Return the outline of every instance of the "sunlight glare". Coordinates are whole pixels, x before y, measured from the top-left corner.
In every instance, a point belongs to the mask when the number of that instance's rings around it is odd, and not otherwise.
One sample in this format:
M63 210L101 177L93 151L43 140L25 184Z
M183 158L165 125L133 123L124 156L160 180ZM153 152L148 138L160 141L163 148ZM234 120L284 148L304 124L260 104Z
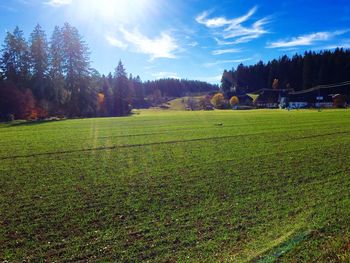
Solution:
M147 14L147 9L151 4L152 0L77 0L75 6L75 13L79 16L84 19L92 19L97 22L97 21L110 22L127 22L138 18Z

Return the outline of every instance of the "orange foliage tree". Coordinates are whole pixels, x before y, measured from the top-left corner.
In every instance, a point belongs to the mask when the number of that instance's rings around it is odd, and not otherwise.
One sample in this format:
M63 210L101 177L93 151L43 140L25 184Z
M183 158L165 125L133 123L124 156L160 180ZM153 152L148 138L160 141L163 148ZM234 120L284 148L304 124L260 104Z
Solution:
M223 94L222 93L218 93L216 94L212 97L211 102L214 107L218 109L221 109L226 108L227 104L227 103Z
M234 108L239 104L239 100L237 96L232 96L229 102L230 102L230 105Z
M272 84L272 88L274 89L278 89L279 87L279 80L278 79L274 79Z

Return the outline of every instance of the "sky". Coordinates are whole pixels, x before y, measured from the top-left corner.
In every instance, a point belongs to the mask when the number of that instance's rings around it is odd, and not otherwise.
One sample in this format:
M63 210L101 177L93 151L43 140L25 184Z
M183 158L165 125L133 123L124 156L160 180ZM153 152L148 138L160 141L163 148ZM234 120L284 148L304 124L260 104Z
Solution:
M120 58L129 74L140 75L142 81L170 77L175 78L196 79L213 83L219 83L224 69L230 69L242 63L246 65L254 64L261 60L265 62L283 55L291 56L296 53L301 54L307 50L333 49L337 47L350 48L350 0L319 0L315 1L305 0L222 0L218 1L200 0L0 0L0 41L3 42L6 32L14 30L15 26L19 26L28 38L35 25L39 23L45 30L49 38L55 25L62 26L66 21L76 27L88 45L91 53L91 66L103 74L113 72Z

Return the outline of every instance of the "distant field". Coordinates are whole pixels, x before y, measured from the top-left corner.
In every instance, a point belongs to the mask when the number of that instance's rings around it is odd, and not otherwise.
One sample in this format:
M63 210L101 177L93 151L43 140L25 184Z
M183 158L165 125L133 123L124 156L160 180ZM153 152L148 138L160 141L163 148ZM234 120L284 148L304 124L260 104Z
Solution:
M188 108L187 101L190 98L197 104L199 103L200 99L202 99L206 96L195 96L191 97L185 97L178 98L171 100L164 104L163 105L167 107L168 107L169 110L185 111Z
M311 111L297 111L261 110L240 112L226 111L199 112L165 111L140 111L131 117L75 120L36 124L0 125L0 261L19 262L23 260L34 262L46 261L187 262L315 262L350 262L350 110Z

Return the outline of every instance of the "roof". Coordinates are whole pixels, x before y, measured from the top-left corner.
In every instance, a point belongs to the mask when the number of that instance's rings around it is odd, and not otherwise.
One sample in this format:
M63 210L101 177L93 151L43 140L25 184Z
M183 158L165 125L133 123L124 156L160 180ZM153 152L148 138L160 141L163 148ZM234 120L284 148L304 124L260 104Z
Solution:
M254 92L251 92L251 94L260 94L264 92L279 92L277 93L284 92L291 92L295 90L291 89L275 89L263 88L265 89L261 89Z
M338 87L342 87L349 86L350 88L350 81L345 81L347 82L343 82L334 84L324 85L320 85L304 90L293 92L289 93L292 95L302 94L307 93L324 89L334 88Z

